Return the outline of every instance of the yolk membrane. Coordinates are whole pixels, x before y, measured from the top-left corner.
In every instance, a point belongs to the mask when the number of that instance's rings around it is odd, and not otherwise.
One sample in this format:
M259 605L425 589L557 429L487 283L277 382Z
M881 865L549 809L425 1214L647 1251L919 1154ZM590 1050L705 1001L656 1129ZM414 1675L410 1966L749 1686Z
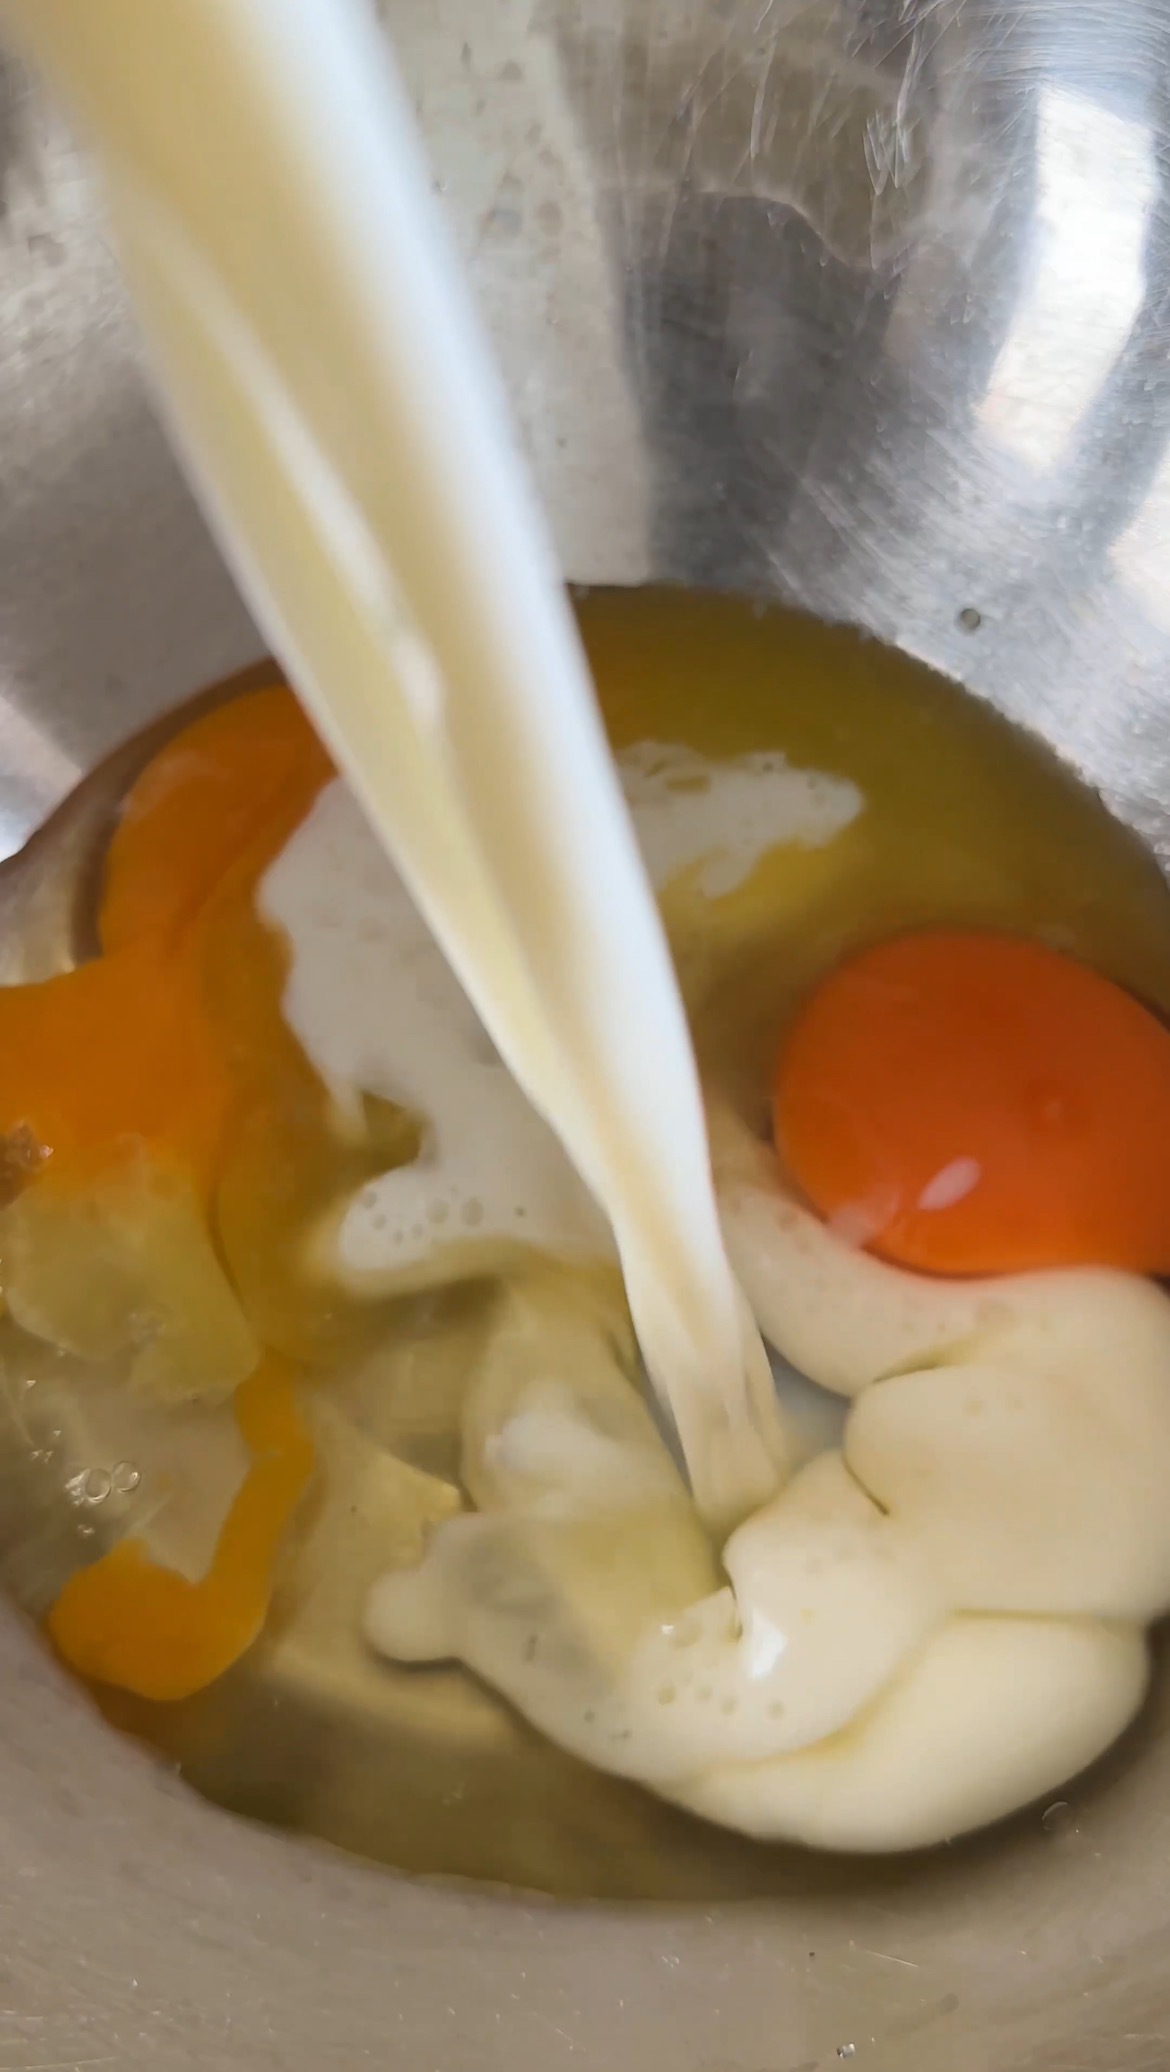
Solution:
M1170 1031L1129 993L1076 961L1038 943L991 931L929 930L893 939L853 957L817 987L798 1015L775 1064L773 1114L777 1149L792 1177L818 1211L883 1256L911 1268L946 1275L985 1275L1092 1264L1147 1274L1170 1273Z

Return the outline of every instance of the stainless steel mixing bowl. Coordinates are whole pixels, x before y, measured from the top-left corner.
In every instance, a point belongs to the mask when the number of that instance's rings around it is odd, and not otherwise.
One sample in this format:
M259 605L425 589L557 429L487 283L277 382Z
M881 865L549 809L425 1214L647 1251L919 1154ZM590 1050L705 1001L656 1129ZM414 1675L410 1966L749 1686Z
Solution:
M505 364L519 421L571 575L584 581L666 578L782 595L861 624L936 664L1043 734L1170 860L1170 596L1160 579L1170 540L1170 8L1155 0L383 0L472 277ZM787 1898L706 1910L567 1909L412 1883L215 1813L97 1719L11 1615L0 1626L0 2065L7 2072L109 2068L445 2072L830 2072L1164 2072L1170 2056L1170 1758L1164 1697L1102 1777L976 1847L844 1879L798 1859ZM0 76L0 831L11 849L110 745L184 693L251 658L259 643L177 475L143 389L134 334L83 157L13 61Z

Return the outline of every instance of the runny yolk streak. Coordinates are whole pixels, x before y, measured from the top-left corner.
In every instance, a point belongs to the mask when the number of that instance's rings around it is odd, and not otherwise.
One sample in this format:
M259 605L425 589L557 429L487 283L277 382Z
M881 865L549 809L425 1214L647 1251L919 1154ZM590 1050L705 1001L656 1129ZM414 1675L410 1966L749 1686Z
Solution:
M126 1538L95 1564L73 1575L48 1616L48 1632L63 1658L83 1675L154 1700L175 1701L189 1696L222 1675L258 1637L269 1604L274 1562L283 1533L313 1473L313 1447L297 1407L293 1379L274 1356L268 1356L235 1393L234 1412L253 1464L231 1506L206 1575L197 1583L152 1560L141 1539Z
M275 684L224 704L180 732L153 758L128 794L106 862L99 932L106 955L143 940L164 944L178 942L240 857L259 846L253 882L294 829L333 770L327 754L289 690Z
M57 1189L93 1190L133 1145L189 1175L209 1216L226 1166L260 1088L295 1087L302 1111L320 1128L325 1097L280 1019L282 958L253 911L256 884L331 774L330 761L289 691L277 683L216 708L176 736L150 763L130 792L108 854L99 924L101 956L47 983L0 989L0 1144L21 1147L3 1166L36 1187L38 1171L51 1169ZM50 1613L49 1629L62 1656L84 1674L159 1699L182 1698L221 1674L254 1641L264 1618L276 1550L311 1471L312 1447L297 1410L290 1374L268 1354L235 1396L235 1411L253 1463L224 1524L208 1575L196 1584L154 1562L141 1542L130 1538L71 1580ZM222 973L241 960L226 1000ZM229 1011L242 995L251 1010L241 1019Z

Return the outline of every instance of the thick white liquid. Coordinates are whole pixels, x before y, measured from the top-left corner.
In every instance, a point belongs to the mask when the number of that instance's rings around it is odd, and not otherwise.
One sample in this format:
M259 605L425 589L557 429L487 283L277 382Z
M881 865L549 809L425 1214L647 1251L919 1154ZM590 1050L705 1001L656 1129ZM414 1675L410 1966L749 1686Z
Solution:
M715 1207L694 1060L661 926L637 856L556 569L512 450L494 380L432 206L406 107L365 9L339 0L5 0L17 28L70 92L100 149L124 258L181 437L254 607L516 1078L553 1126L611 1221L647 1368L674 1415L698 1502L712 1522L731 1523L771 1492L785 1459L763 1346L726 1261Z
M368 1599L366 1632L395 1661L462 1660L552 1740L594 1765L759 1836L871 1851L937 1841L993 1819L1079 1770L1127 1724L1146 1687L1145 1623L1170 1605L1170 1537L1164 1495L1170 1452L1170 1301L1140 1277L1085 1269L980 1282L925 1280L863 1255L788 1197L775 1157L729 1105L712 1110L717 1190L732 1255L770 1342L843 1403L839 1424L816 1439L817 1455L717 1550L630 1380L620 1329L578 1272L539 1265L574 1255L558 1147L517 1128L519 1094L498 1065L475 1068L475 1019L455 988L435 986L424 931L342 783L329 787L268 871L258 897L290 951L283 1011L343 1105L367 1091L422 1107L432 1150L367 1191L379 1208L355 1258L348 1211L320 1265L372 1291L414 1285L421 1266L446 1277L492 1269L521 1202L530 1250L480 1347L462 1403L461 1480L477 1509L435 1527L422 1558L391 1568ZM746 766L649 745L624 759L638 826L673 914L689 886L683 944L736 931L727 911L789 873L785 916L817 894L816 846L842 869L862 801L850 785L775 757ZM418 1213L470 1168L484 1175L478 1241ZM685 773L681 790L646 786L648 766ZM771 789L770 809L745 814L745 782Z

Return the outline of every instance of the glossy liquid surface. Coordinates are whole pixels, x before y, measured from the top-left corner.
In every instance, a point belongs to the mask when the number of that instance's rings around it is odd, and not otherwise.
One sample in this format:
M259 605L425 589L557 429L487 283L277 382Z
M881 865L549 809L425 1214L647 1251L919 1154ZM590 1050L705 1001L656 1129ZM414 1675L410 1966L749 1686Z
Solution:
M996 923L1071 950L1163 1009L1170 1007L1170 899L1152 862L1080 786L989 712L892 652L791 614L726 601L656 593L597 593L581 601L581 620L612 741L619 752L642 740L683 744L713 758L770 750L858 785L865 808L828 848L779 852L706 915L676 895L665 910L705 1072L754 1114L766 1106L770 1060L789 1015L812 981L849 949L920 922ZM435 1489L454 1474L461 1384L484 1328L488 1291L473 1286L400 1302L380 1336L376 1354L314 1396L313 1439L324 1474L284 1562L265 1635L228 1674L197 1695L166 1706L102 1689L103 1709L178 1760L191 1780L224 1803L322 1835L410 1870L491 1878L567 1895L699 1897L783 1889L804 1860L705 1828L559 1754L458 1671L393 1670L366 1654L356 1623L363 1593L392 1553L409 1560L436 1505ZM13 1445L7 1464L27 1497L36 1472ZM18 1548L10 1548L6 1576L22 1596Z

